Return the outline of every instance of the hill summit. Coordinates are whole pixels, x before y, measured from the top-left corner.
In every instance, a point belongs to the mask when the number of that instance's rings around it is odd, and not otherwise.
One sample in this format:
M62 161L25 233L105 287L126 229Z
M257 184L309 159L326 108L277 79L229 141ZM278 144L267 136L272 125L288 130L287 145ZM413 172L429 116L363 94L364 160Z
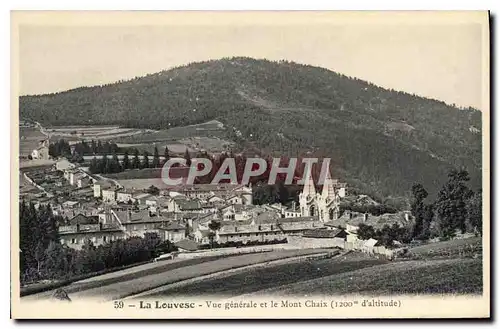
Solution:
M227 139L234 141L239 149L256 148L270 154L287 156L312 155L332 158L333 173L363 191L382 197L393 196L405 196L414 182L421 182L433 195L446 179L446 173L452 167L465 167L471 175L471 183L474 188L481 185L481 112L472 108L460 109L442 102L384 88L322 68L285 61L273 61L236 57L194 63L138 78L106 85L80 88L53 94L19 97L21 118L36 120L45 125L115 124L127 127L162 129L217 120L224 125Z

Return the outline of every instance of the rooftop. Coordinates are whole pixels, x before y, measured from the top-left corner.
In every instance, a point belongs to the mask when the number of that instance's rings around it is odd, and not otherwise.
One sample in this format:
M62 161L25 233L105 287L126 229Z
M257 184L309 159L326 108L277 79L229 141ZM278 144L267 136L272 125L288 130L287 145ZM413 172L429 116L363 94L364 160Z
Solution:
M174 243L174 245L178 247L179 249L183 249L189 251L195 251L198 249L198 245L195 241L187 239L185 239Z

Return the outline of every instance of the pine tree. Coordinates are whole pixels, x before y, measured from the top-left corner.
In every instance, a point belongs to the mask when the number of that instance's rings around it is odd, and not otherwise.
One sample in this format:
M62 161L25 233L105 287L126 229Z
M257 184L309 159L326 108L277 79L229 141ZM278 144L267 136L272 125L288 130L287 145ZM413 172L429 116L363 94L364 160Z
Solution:
M109 167L107 154L104 154L100 160L99 160L98 164L99 172L102 173L108 173Z
M123 170L126 170L130 168L130 161L128 156L128 152L126 151L125 150L124 156L122 162L122 166Z
M168 145L165 146L164 154L165 162L169 160L170 159L169 148L168 150Z
M470 197L467 203L467 227L468 231L473 232L479 235L482 234L482 192L483 191L479 190Z
M155 145L153 158L152 163L152 168L158 168L160 166L160 162L158 150L157 146Z
M113 153L112 159L111 162L111 167L112 173L117 173L122 171L122 170L118 157L116 153Z
M427 218L428 214L428 207L424 204L424 200L428 197L428 193L421 184L414 184L412 187L412 199L411 203L410 208L412 214L415 218L415 222L412 235L416 238L426 238L430 224L429 223L431 218Z
M132 169L140 169L140 166L139 153L138 149L134 149L134 156L132 162Z
M89 170L91 174L95 174L99 172L98 162L95 156L94 156L90 163L89 168Z
M191 159L190 154L187 148L186 149L184 156L185 160L186 160L186 164L187 166L191 166Z
M150 167L148 153L147 151L144 151L143 156L142 168L148 168Z

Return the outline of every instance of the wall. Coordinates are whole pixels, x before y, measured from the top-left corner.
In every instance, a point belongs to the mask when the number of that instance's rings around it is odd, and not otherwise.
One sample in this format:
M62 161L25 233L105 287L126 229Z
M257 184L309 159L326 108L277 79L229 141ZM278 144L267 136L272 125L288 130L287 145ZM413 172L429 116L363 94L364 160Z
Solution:
M308 238L296 235L291 235L287 237L289 244L294 246L298 248L334 248L332 247L345 248L345 240L342 238Z
M208 250L204 250L192 252L182 252L177 255L177 258L187 259L199 257L218 256L240 254L254 253L261 252L265 252L278 250L282 250L299 249L289 244L274 244L276 245L258 246L247 247L235 248L237 247L220 248Z
M242 232L234 232L223 234L219 234L219 238L217 242L221 243L230 242L228 241L238 242L259 241L263 241L282 240L288 236L284 234L280 231L268 231L266 232L261 232L257 233L253 232L252 233Z

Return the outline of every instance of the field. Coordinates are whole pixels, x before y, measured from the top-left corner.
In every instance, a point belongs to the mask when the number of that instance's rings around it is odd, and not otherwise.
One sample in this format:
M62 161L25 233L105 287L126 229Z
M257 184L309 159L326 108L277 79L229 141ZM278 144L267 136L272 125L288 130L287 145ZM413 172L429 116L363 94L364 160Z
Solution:
M125 180L142 179L161 178L161 174L162 168L148 168L146 169L132 169L117 173L104 174L100 175L109 178L119 180Z
M445 293L458 294L470 293L477 294L482 294L482 259L446 259L428 261L424 260L416 261L405 261L371 267L294 284L272 290L263 291L259 293L278 293L282 295L306 296L317 295L334 295L357 294L378 296L383 295L426 294L441 294Z
M88 140L92 139L97 140L106 140L132 136L150 131L130 128L121 128L118 126L53 126L44 128L46 133L50 135L52 140L64 139L69 140Z
M153 298L169 296L171 297L182 296L215 295L227 297L231 297L246 294L254 293L261 290L271 289L285 285L317 278L338 273L348 272L357 269L371 267L380 264L386 264L388 260L374 259L364 255L354 253L344 257L335 257L331 259L309 260L302 260L275 265L269 265L264 267L254 268L233 274L219 276L188 285L161 288L148 295L143 296Z
M128 190L141 190L146 189L152 185L153 185L159 188L163 188L164 183L165 184L161 178L152 178L148 179L139 179L117 180L119 184Z
M174 141L195 136L206 137L219 137L223 135L224 129L223 124L215 120L213 120L208 122L199 124L172 128L162 130L145 132L137 136L133 136L133 138L123 137L118 140L121 143L149 143L167 141Z
M261 297L266 295L285 296L330 296L356 294L365 296L439 294L481 294L483 289L482 267L482 257L476 253L450 252L452 250L461 250L467 245L476 245L480 239L468 239L434 243L414 248L416 253L421 252L423 259L398 259L391 261L384 258L378 258L359 252L341 252L335 256L331 254L334 250L326 249L279 250L268 252L227 256L215 256L188 260L176 259L142 265L76 282L64 288L72 299L93 298L103 301L122 298L176 298L202 296L235 297L239 296L252 297ZM23 297L27 299L37 299L50 297L51 291Z
M148 131L131 136L116 138L117 145L133 145L133 147L143 147L148 145L152 146L154 143L158 144L164 149L165 145L168 145L170 151L174 153L183 153L187 145L191 151L198 150L203 150L211 152L219 152L225 150L234 144L223 139L225 135L225 128L221 122L214 120L208 122L199 124L173 128L156 131Z
M482 237L472 237L474 238L452 240L423 245L411 248L409 252L408 258L417 259L425 258L425 259L441 257L445 257L449 258L466 256L470 257L476 255L480 256L482 252Z
M144 270L134 271L130 269L105 275L104 278L96 277L92 280L93 284L85 286L90 281L71 284L63 289L73 292L69 293L70 299L95 298L102 301L106 301L128 297L152 290L165 285L195 278L201 276L255 264L263 263L293 257L325 253L327 250L316 249L310 250L288 250L259 253L225 257L218 259L206 261L202 258L192 261L196 264L185 264L181 267L174 266L169 268L167 267L160 270L156 268L164 265L162 263L148 264ZM27 296L22 299L29 300L43 299L50 296L52 292L48 292ZM170 263L178 262L178 260L165 261L165 266Z
M42 133L41 133L39 129L31 127L20 127L19 133L20 143L20 156L26 157L31 154L32 151L39 146L40 141L43 141L47 137Z
M157 142L159 143L139 143L131 144L121 143L117 143L117 147L128 148L134 148L138 149L141 154L146 150L151 156L154 154L154 150L155 146L157 147L159 152L160 156L162 156L164 152L166 146L168 147L170 155L184 155L187 148L191 153L197 151L188 145L179 142L175 142L165 143ZM129 152L129 155L132 155L132 152Z

